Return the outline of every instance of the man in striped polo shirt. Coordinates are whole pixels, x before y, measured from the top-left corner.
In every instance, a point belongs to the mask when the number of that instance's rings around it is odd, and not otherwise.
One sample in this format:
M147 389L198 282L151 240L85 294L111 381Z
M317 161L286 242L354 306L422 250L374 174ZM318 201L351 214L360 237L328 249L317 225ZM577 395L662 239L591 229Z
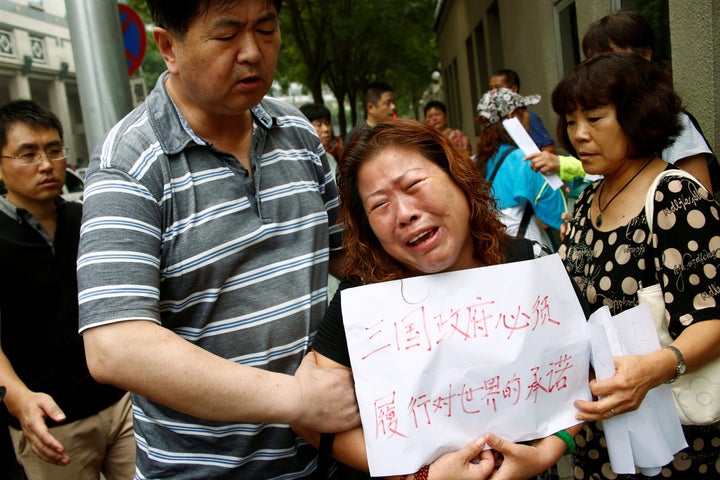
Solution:
M288 423L304 424L322 431L340 431L360 423L350 377L318 368L307 350L325 310L327 276L331 257L339 253L341 229L336 223L338 207L337 190L321 144L313 128L295 108L264 96L272 83L280 42L279 19L280 0L147 0L156 26L153 34L168 68L144 103L117 124L95 150L88 173L78 266L80 323L91 373L99 380L133 391L135 437L137 442L137 478L210 479L310 478L316 466L316 451L289 430Z

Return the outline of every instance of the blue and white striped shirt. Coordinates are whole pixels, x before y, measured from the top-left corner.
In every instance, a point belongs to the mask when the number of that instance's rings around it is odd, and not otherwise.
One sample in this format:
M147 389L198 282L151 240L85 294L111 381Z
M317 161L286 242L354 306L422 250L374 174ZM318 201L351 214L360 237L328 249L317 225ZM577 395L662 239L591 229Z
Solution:
M80 331L108 323L141 319L157 322L190 342L234 362L292 375L301 361L325 311L329 250L340 248L341 227L336 225L338 202L336 185L315 130L295 108L268 97L253 109L254 129L251 148L252 177L232 155L219 151L193 133L164 89L164 75L144 103L116 125L95 151L88 174L78 263ZM135 430L138 445L137 478L275 478L292 479L305 477L315 469L316 452L285 425L217 422L191 417L133 394Z

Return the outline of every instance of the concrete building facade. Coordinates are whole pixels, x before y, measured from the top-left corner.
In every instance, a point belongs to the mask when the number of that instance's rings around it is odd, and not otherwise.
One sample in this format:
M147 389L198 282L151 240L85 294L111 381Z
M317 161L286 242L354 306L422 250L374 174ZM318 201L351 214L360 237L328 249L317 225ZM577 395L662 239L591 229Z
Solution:
M550 106L550 94L565 72L582 59L580 44L583 34L591 23L612 12L625 8L650 13L660 32L656 39L656 53L668 56L671 62L674 85L688 109L699 121L708 140L715 151L720 151L720 6L719 0L439 0L436 12L435 27L438 41L445 100L448 105L451 126L463 129L472 139L477 135L474 110L479 99L487 89L490 73L501 68L510 68L520 73L522 94L542 94L543 100L532 108L543 120L549 132L555 137L556 116Z
M85 136L73 56L64 0L0 0L0 104L14 99L29 98L54 112L62 122L65 132L65 143L71 151L70 163L84 166L89 157Z

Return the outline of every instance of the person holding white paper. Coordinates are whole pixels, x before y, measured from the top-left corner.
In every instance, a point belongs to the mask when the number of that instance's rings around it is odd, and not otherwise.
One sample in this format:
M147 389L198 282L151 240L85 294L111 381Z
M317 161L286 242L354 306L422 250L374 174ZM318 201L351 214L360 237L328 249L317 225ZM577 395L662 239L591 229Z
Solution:
M345 226L343 246L347 259L345 273L349 279L340 284L342 289L365 284L532 259L549 253L540 243L508 236L498 214L489 186L469 157L435 128L413 120L393 120L362 132L347 148L340 170L341 220ZM489 433L458 452L445 454L414 474L408 472L403 479L476 479L517 480L531 478L553 466L565 452L573 449L572 436L581 428L577 426L525 445L509 442ZM331 368L351 368L341 309L341 291L333 298L313 344L319 365ZM333 456L340 461L357 469L367 471L368 463L362 428L334 435L330 443ZM495 470L485 451L477 464L475 458L485 442L495 451L499 467ZM297 429L311 444L320 444L320 434Z
M674 339L670 346L644 355L619 356L614 358L615 376L602 381L591 381L591 392L599 399L591 402L575 401L581 411L576 418L589 422L584 432L576 438L579 447L573 458L575 479L620 479L645 478L641 475L615 475L611 470L602 429L597 421L637 409L649 390L698 369L720 356L720 291L717 274L720 224L720 205L698 180L673 173L660 181L654 193L654 214L646 219L645 202L656 177L665 170L678 170L659 156L682 129L678 119L681 101L663 73L654 65L633 53L600 54L585 61L569 72L552 93L552 105L559 117L560 143L573 155L580 159L586 172L604 176L582 191L558 254L594 311L606 305L614 315L637 306L637 289L660 283L663 294L670 336ZM689 447L677 453L673 461L663 468L662 478L717 479L720 474L720 421L710 425L682 427Z
M524 161L524 153L519 149L502 124L502 120L509 118L517 118L526 130L529 130L529 118L527 106L538 103L540 99L539 95L522 96L505 87L485 92L477 107L478 120L483 128L477 147L475 160L482 174L491 182L495 200L502 213L501 220L507 226L508 234L520 236L539 241L552 248L554 247L551 237L536 220L559 232L562 221L562 216L567 210L565 199L561 190L554 190L542 175L532 169L529 163Z

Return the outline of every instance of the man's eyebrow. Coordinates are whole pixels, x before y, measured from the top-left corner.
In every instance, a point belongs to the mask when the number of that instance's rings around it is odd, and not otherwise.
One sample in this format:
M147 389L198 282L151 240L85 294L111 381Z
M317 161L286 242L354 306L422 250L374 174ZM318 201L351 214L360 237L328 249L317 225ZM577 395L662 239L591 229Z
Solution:
M31 149L35 149L39 148L40 144L33 142L26 142L18 145L16 149L18 150ZM44 147L62 145L62 141L58 139L59 140L52 140L48 142L43 145Z
M258 17L256 23L263 23L269 21L279 21L277 13L273 12L272 10L268 10Z
M233 17L222 17L215 21L213 25L214 28L237 27L241 28L246 26L248 22L241 21ZM278 17L276 13L272 11L268 10L262 14L256 19L251 23L258 24L270 21L278 22Z

